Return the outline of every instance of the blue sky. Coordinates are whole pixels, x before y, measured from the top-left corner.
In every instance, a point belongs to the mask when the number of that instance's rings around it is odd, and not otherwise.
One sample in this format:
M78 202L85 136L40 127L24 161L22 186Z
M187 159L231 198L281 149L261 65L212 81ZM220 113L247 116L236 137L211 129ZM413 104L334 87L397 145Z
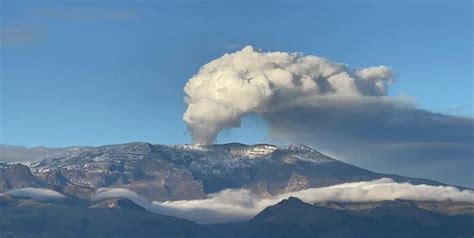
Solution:
M432 111L469 116L473 114L472 1L368 1L356 3L348 1L283 2L183 1L176 3L153 1L128 2L100 1L72 1L68 3L49 1L5 1L1 2L0 54L1 104L0 143L33 146L95 145L137 141L168 144L189 143L191 139L181 118L186 106L183 100L183 86L191 76L197 72L200 66L225 53L235 51L248 44L269 51L288 51L322 56L357 68L378 65L388 65L397 75L397 82L389 94L409 96L422 107ZM251 116L245 119L242 127L220 135L218 142L239 141L245 143L256 143L268 141L264 121Z

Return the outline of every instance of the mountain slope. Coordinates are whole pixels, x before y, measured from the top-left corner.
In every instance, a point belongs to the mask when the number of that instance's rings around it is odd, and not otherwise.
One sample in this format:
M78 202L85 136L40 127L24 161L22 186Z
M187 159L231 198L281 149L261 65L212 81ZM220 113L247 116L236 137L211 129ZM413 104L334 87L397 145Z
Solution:
M97 208L90 208L82 206L73 206L44 203L35 201L28 199L21 199L5 197L0 196L0 237L28 238L33 237L63 238L106 237L141 237L145 238L152 237L186 238L201 238L215 237L215 235L206 228L200 226L193 222L185 220L152 213L139 209L134 205L130 208L131 203L126 201L128 208L119 209Z
M39 162L29 165L32 176L27 180L30 187L45 187L54 189L63 193L82 198L91 197L99 188L114 187L128 188L149 200L159 201L204 198L209 193L215 192L228 188L247 188L260 195L273 195L315 187L328 186L348 182L372 180L388 176L399 182L406 181L413 183L440 184L429 180L408 178L399 176L375 173L331 158L303 145L276 146L267 144L247 145L236 143L209 146L189 145L154 145L147 143L128 143L124 144L93 147L73 147L48 156ZM2 176L10 165L0 165L0 184L6 184L7 178ZM27 186L22 183L10 184L9 186L0 186L0 192L13 188Z
M40 179L33 175L28 167L24 165L20 164L6 164L0 162L0 192L15 188L34 187L40 187L45 185Z

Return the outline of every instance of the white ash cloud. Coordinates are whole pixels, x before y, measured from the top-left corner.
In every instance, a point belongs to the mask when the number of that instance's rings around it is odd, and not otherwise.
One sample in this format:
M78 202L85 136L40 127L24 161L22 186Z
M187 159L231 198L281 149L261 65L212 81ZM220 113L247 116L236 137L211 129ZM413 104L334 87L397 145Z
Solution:
M215 140L219 132L225 129L240 127L241 117L252 113L265 114L282 108L318 102L323 98L350 98L350 100L364 100L364 98L379 97L385 96L394 79L393 74L387 66L379 66L360 69L351 69L346 65L332 62L327 59L316 56L306 56L297 53L275 52L259 52L249 45L241 50L231 54L227 54L203 66L198 73L189 80L184 89L188 106L183 118L192 134L194 143L209 144Z

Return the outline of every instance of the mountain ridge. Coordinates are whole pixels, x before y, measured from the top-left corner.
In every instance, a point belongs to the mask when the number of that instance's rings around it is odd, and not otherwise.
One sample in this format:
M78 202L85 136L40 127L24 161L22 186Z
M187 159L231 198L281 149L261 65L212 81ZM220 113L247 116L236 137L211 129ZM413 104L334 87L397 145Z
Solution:
M82 198L90 197L100 188L114 187L127 188L150 200L160 201L205 198L207 194L231 188L245 188L263 196L271 196L304 189L334 185L341 183L372 180L384 177L392 178L397 182L408 182L416 184L445 185L436 181L377 173L333 159L308 146L302 145L278 145L264 144L248 145L240 143L233 143L210 145L196 145L192 144L174 145L153 144L145 142L127 143L94 147L70 147L63 151L54 153L37 162L15 166L24 170L24 176L19 176L15 181L11 181L13 176L5 174L12 173L11 164L0 164L0 186L0 192L15 188L29 187L41 187L50 188L66 194Z

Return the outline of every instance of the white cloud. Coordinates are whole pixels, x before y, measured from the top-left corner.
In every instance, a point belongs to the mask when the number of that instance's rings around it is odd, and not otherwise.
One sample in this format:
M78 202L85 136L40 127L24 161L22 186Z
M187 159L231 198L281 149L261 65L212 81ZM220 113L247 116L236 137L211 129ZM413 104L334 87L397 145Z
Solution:
M60 200L66 197L62 194L53 190L41 188L37 188L27 187L28 188L23 188L10 190L5 193L7 194L19 197L29 198L40 201Z
M449 186L434 186L422 184L416 185L405 183L395 183L392 179L384 178L367 182L346 183L322 188L316 188L304 190L283 195L283 197L294 196L299 198L306 202L313 203L326 201L347 202L368 202L400 199L418 201L443 201L449 199L455 201L474 202L474 191L470 190L461 190L457 188Z
M123 188L100 188L95 195L91 196L89 200L96 201L111 198L127 198L150 211L155 213L193 220L199 223L218 223L247 220L251 218L267 207L276 204L282 200L291 197L296 197L310 204L328 201L341 202L371 202L400 199L419 201L443 201L449 199L455 201L469 202L474 203L474 190L461 190L457 188L448 186L415 185L407 183L398 183L386 178L371 181L347 183L326 187L308 189L272 197L261 197L245 189L229 189L209 195L206 199L157 202L150 202L131 190ZM14 196L25 197L41 201L59 200L66 197L62 194L53 190L30 187L10 190L6 193Z
M249 219L257 214L265 208L290 197L296 197L305 202L312 204L326 201L343 202L370 202L401 199L419 201L441 201L449 199L456 201L474 202L474 191L470 190L460 190L454 187L444 186L414 185L407 183L396 183L392 179L384 178L376 180L364 182L347 183L338 185L320 188L315 188L283 194L275 197L265 198L259 197L247 190L225 190L215 194L211 194L208 199L177 201L169 201L162 203L154 202L153 204L160 206L160 211L172 215L192 220L203 223L216 223ZM168 208L168 210L161 208L163 207Z
M89 198L92 200L101 200L109 198L121 198L136 199L140 199L141 197L136 193L128 189L122 188L99 188L96 193Z
M414 185L407 183L397 183L390 179L385 178L371 181L348 183L320 188L315 188L288 193L273 197L261 197L248 190L242 189L232 189L224 190L218 193L211 194L206 199L157 202L148 203L134 192L126 189L112 189L99 192L94 198L97 199L102 199L110 197L120 197L129 198L150 211L158 213L187 219L202 223L217 223L246 220L251 218L267 207L275 204L291 196L296 197L308 203L314 203L327 201L344 202L363 202L391 200L400 199L420 201L441 201L449 199L456 201L474 202L474 191L470 190L460 190L454 187L446 186Z

